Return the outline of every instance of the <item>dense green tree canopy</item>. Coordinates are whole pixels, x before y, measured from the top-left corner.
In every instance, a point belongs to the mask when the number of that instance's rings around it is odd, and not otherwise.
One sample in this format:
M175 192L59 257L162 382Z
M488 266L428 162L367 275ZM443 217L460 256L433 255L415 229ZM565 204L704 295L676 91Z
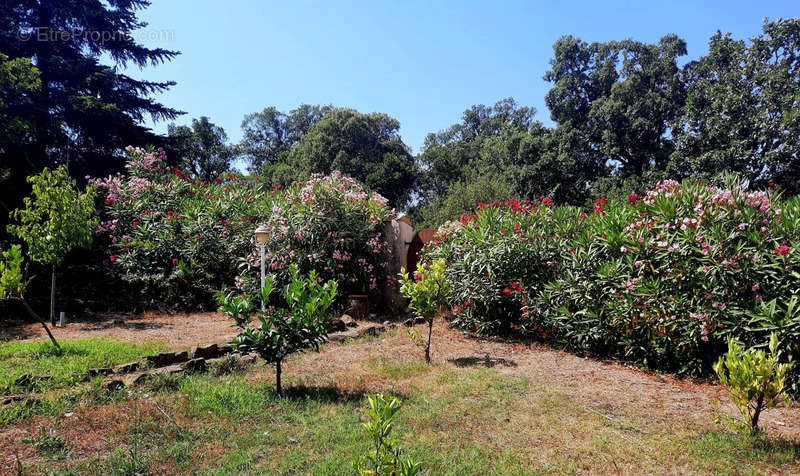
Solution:
M359 180L388 199L393 207L404 208L411 196L415 182L414 160L408 148L402 141L398 133L400 125L398 121L383 113L361 113L353 109L337 108L330 111L312 125L288 155L288 163L298 174L319 173L329 173L334 170Z
M679 68L677 64L678 58L686 54L686 43L674 35L662 37L658 44L650 44L629 40L590 44L571 36L562 37L554 44L554 57L544 79L555 84L546 96L546 102L560 133L561 146L567 149L569 155L579 157L597 171L611 165L619 176L641 175L650 168L665 169L674 146L668 134L669 125L680 115L684 101L684 91Z
M67 165L73 176L102 175L121 167L122 161L111 160L126 146L158 143L160 139L141 123L145 118L174 119L180 112L156 102L152 96L169 88L174 83L139 80L123 73L114 66L132 65L142 67L172 60L178 52L157 48L147 48L133 41L132 33L146 25L137 18L137 13L150 4L143 0L76 0L67 2L59 0L0 1L0 47L3 77L9 69L16 72L12 81L0 80L1 116L13 115L15 127L0 127L0 162L13 172L0 193L0 199L9 208L15 207L27 192L26 176L39 172L45 166ZM30 71L22 73L24 61L35 67L37 79L33 82Z
M742 174L750 180L773 181L796 193L800 191L800 106L800 19L790 19L765 23L762 34L746 42L718 32L710 40L708 54L686 66L687 100L683 115L675 122L674 133L677 149L673 157L672 174L683 176L695 175L710 176L731 170Z
M575 157L561 153L552 131L534 119L535 109L518 105L512 98L506 98L492 106L476 105L465 111L461 121L438 133L428 135L421 155L417 158L420 170L420 200L411 211L415 220L427 226L435 226L446 212L466 213L480 201L486 202L501 198L499 194L504 192L506 198L512 196L535 199L543 195L563 201L579 201L585 198L586 188L594 171L579 168Z
M248 164L248 168L253 172L262 172L266 167L273 166L286 159L291 148L297 145L313 124L320 120L333 107L316 105L303 104L287 113L280 112L274 106L268 107L259 112L246 115L241 125L243 136L237 148L242 157Z
M177 160L178 165L183 169L199 180L211 181L226 171L230 170L231 162L234 156L233 147L228 144L228 137L223 128L214 124L205 115L193 120L191 126L177 126L173 124L168 127L168 133L169 143L167 156Z

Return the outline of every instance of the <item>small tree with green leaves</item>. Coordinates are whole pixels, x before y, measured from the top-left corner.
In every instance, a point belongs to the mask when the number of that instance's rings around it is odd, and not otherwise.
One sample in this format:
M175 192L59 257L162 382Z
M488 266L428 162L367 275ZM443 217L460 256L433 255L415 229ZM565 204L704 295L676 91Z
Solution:
M359 474L381 475L412 476L420 474L421 468L420 463L414 462L410 456L403 456L402 451L397 445L397 439L391 436L394 423L394 417L401 407L399 400L394 397L387 397L382 394L366 396L369 406L365 411L369 421L362 423L363 430L370 437L372 449L365 455L359 455L354 458L353 466Z
M94 217L96 190L92 187L81 193L63 166L53 170L46 168L39 174L27 178L32 187L32 196L24 198L24 208L15 211L13 215L18 224L9 225L8 231L22 240L26 244L28 258L32 261L51 267L51 294L50 315L51 323L55 326L55 272L69 252L76 247L89 247L92 241L92 230L98 220Z
M290 268L291 280L283 289L282 297L285 303L280 307L267 307L273 290L274 275L267 276L260 296L262 305L259 310L252 297L246 295L222 294L218 296L222 311L235 320L235 325L242 330L233 342L233 346L242 351L253 351L276 368L276 388L279 396L283 395L281 383L281 364L288 355L310 349L318 351L331 329L331 322L326 312L335 298L338 284L332 280L322 284L318 282L316 272L312 270L306 278L299 277L297 266L292 264Z
M24 271L24 259L20 245L14 245L8 250L0 253L0 300L12 298L16 298L20 300L27 311L43 326L51 341L57 349L61 348L45 323L28 304L24 298L24 292L27 284Z
M444 259L438 259L430 263L421 263L412 280L404 269L401 270L401 285L400 289L404 296L410 300L409 307L428 322L428 336L425 351L426 362L430 364L430 348L433 322L442 307L448 304L452 291L452 282L446 278L446 264Z
M790 401L785 391L786 374L791 367L792 363L779 363L778 340L777 334L772 333L768 344L770 355L768 356L764 350L753 347L745 349L743 345L733 339L728 340L728 352L722 356L713 367L723 385L728 388L731 401L735 404L741 413L743 422L734 422L737 428L753 435L760 433L758 424L760 415L764 409L774 407L780 400Z

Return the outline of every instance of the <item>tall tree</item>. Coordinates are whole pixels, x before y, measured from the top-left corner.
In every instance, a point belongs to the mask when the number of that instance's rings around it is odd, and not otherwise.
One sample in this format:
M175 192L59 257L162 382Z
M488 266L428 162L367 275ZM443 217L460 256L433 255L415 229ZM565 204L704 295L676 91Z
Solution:
M597 170L614 170L615 175L625 177L644 174L649 169L664 170L674 146L668 133L670 125L680 114L685 100L684 87L676 60L686 54L686 43L675 35L666 35L656 45L629 40L590 44L572 36L563 37L554 44L554 57L544 79L555 84L546 96L546 103L557 126L561 150Z
M301 174L314 173L329 173L336 170L359 180L388 199L392 206L402 208L409 202L416 178L413 158L407 145L403 143L398 133L400 125L398 121L383 113L364 114L352 109L338 108L330 111L321 119L313 124L290 152L288 158L288 164Z
M512 98L505 98L492 106L476 105L465 111L460 122L443 131L427 136L422 152L417 158L421 172L420 200L411 212L414 218L425 225L436 226L444 219L451 219L474 208L478 202L514 196L521 198L537 199L543 195L565 202L579 202L584 199L589 179L595 175L597 171L584 169L572 156L560 154L552 131L534 119L535 108L519 106Z
M730 34L716 33L710 40L708 54L686 65L685 70L688 86L685 113L676 120L673 132L677 145L672 164L674 173L683 176L694 175L711 176L729 170L739 172L751 181L774 181L794 193L800 192L800 92L800 19L779 20L764 23L763 33L748 42L731 38Z
M21 197L27 194L26 176L37 172L46 166L66 165L74 177L104 174L121 167L122 161L111 160L128 144L141 145L158 142L158 137L141 123L147 115L155 120L175 118L180 112L152 100L152 94L166 90L175 83L139 80L122 73L117 67L156 65L174 58L177 52L159 48L147 48L133 41L133 33L147 24L137 19L137 13L150 4L143 0L76 0L67 2L59 0L36 0L14 1L3 0L0 4L0 52L4 53L3 64L26 58L38 73L38 86L21 92L18 87L2 82L0 96L13 99L4 103L0 116L12 112L25 127L24 135L10 134L3 127L0 139L0 163L7 164L12 173L0 194L8 209L17 206ZM9 111L9 104L25 105ZM111 66L101 63L101 59L110 61Z
M243 136L237 148L242 157L248 164L250 171L255 172L262 172L265 168L286 160L289 152L309 130L311 126L322 118L333 107L316 105L303 104L288 113L279 112L274 106L268 107L259 112L246 115L241 125Z
M494 106L474 105L463 113L461 122L437 133L428 134L425 140L422 153L417 158L422 172L421 187L423 196L444 195L451 184L461 181L474 171L479 170L481 175L485 173L493 173L517 163L520 144L526 137L539 131L541 123L532 119L536 112L534 108L518 106L512 98L507 98L497 102Z
M200 180L211 181L230 169L231 162L234 156L234 151L232 146L228 144L228 137L223 128L212 123L206 115L193 120L191 126L182 125L178 126L172 124L168 126L168 138L167 155L175 158L180 167L191 173L194 177Z

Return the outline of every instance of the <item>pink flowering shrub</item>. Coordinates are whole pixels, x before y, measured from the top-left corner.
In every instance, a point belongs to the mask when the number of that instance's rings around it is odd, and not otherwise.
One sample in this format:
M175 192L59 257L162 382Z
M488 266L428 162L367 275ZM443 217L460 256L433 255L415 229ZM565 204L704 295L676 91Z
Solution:
M368 192L354 180L335 171L330 176L314 175L309 181L295 184L284 190L273 204L264 223L271 232L266 247L267 272L274 274L279 283L289 282L289 264L296 263L303 275L315 269L321 281L334 280L338 282L340 299L346 299L348 294L371 294L377 296L384 285L395 282L395 277L387 275L387 266L390 256L390 248L384 238L384 222L393 218L396 212L387 206L387 199L377 194ZM255 248L247 258L238 286L246 291L254 292L258 283L259 251Z
M552 205L543 197L540 203L506 202L480 205L476 213L441 227L434 243L425 250L425 259L443 257L449 262L448 273L455 286L452 321L457 327L490 334L522 333L553 342L572 351L619 357L650 367L690 374L706 374L725 349L726 337L733 336L748 345L762 344L777 327L785 355L800 355L800 321L774 323L759 314L760 303L774 299L784 301L800 292L800 199L783 200L775 190L752 191L735 184L720 188L703 183L664 181L641 197L633 193L625 200L597 199L593 211Z
M209 183L193 180L181 170L166 167L164 152L129 147L125 174L89 180L101 190L102 201L100 222L96 232L106 255L106 263L137 291L146 306L164 306L185 309L206 308L214 305L213 293L226 286L232 286L238 273L238 260L254 250L253 233L258 217L266 216L272 207L275 191L265 190L257 181L228 174Z

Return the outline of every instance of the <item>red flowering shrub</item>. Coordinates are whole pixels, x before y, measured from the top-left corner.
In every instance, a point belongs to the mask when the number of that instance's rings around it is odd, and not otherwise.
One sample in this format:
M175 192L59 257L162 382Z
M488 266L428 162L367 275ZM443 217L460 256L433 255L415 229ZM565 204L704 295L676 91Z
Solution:
M457 293L452 304L457 310L452 323L462 328L485 333L521 332L547 339L571 350L620 357L657 368L691 374L705 374L725 349L726 337L733 336L748 345L762 344L777 326L785 355L800 355L800 317L776 324L759 314L760 302L773 299L784 300L800 292L800 199L782 200L777 191L749 191L737 185L721 188L699 183L664 181L641 197L632 193L626 200L597 199L593 215L578 208L505 202L479 207L475 215L441 226L437 243L426 249L426 259L442 257L449 263L448 272Z
M238 273L238 258L246 256L254 250L253 231L258 217L266 216L272 207L273 197L255 181L231 173L210 183L193 180L181 170L166 168L163 152L128 147L127 174L91 180L104 193L101 220L96 232L107 253L108 262L144 299L144 304L190 309L214 306L213 293L226 286L232 286Z

